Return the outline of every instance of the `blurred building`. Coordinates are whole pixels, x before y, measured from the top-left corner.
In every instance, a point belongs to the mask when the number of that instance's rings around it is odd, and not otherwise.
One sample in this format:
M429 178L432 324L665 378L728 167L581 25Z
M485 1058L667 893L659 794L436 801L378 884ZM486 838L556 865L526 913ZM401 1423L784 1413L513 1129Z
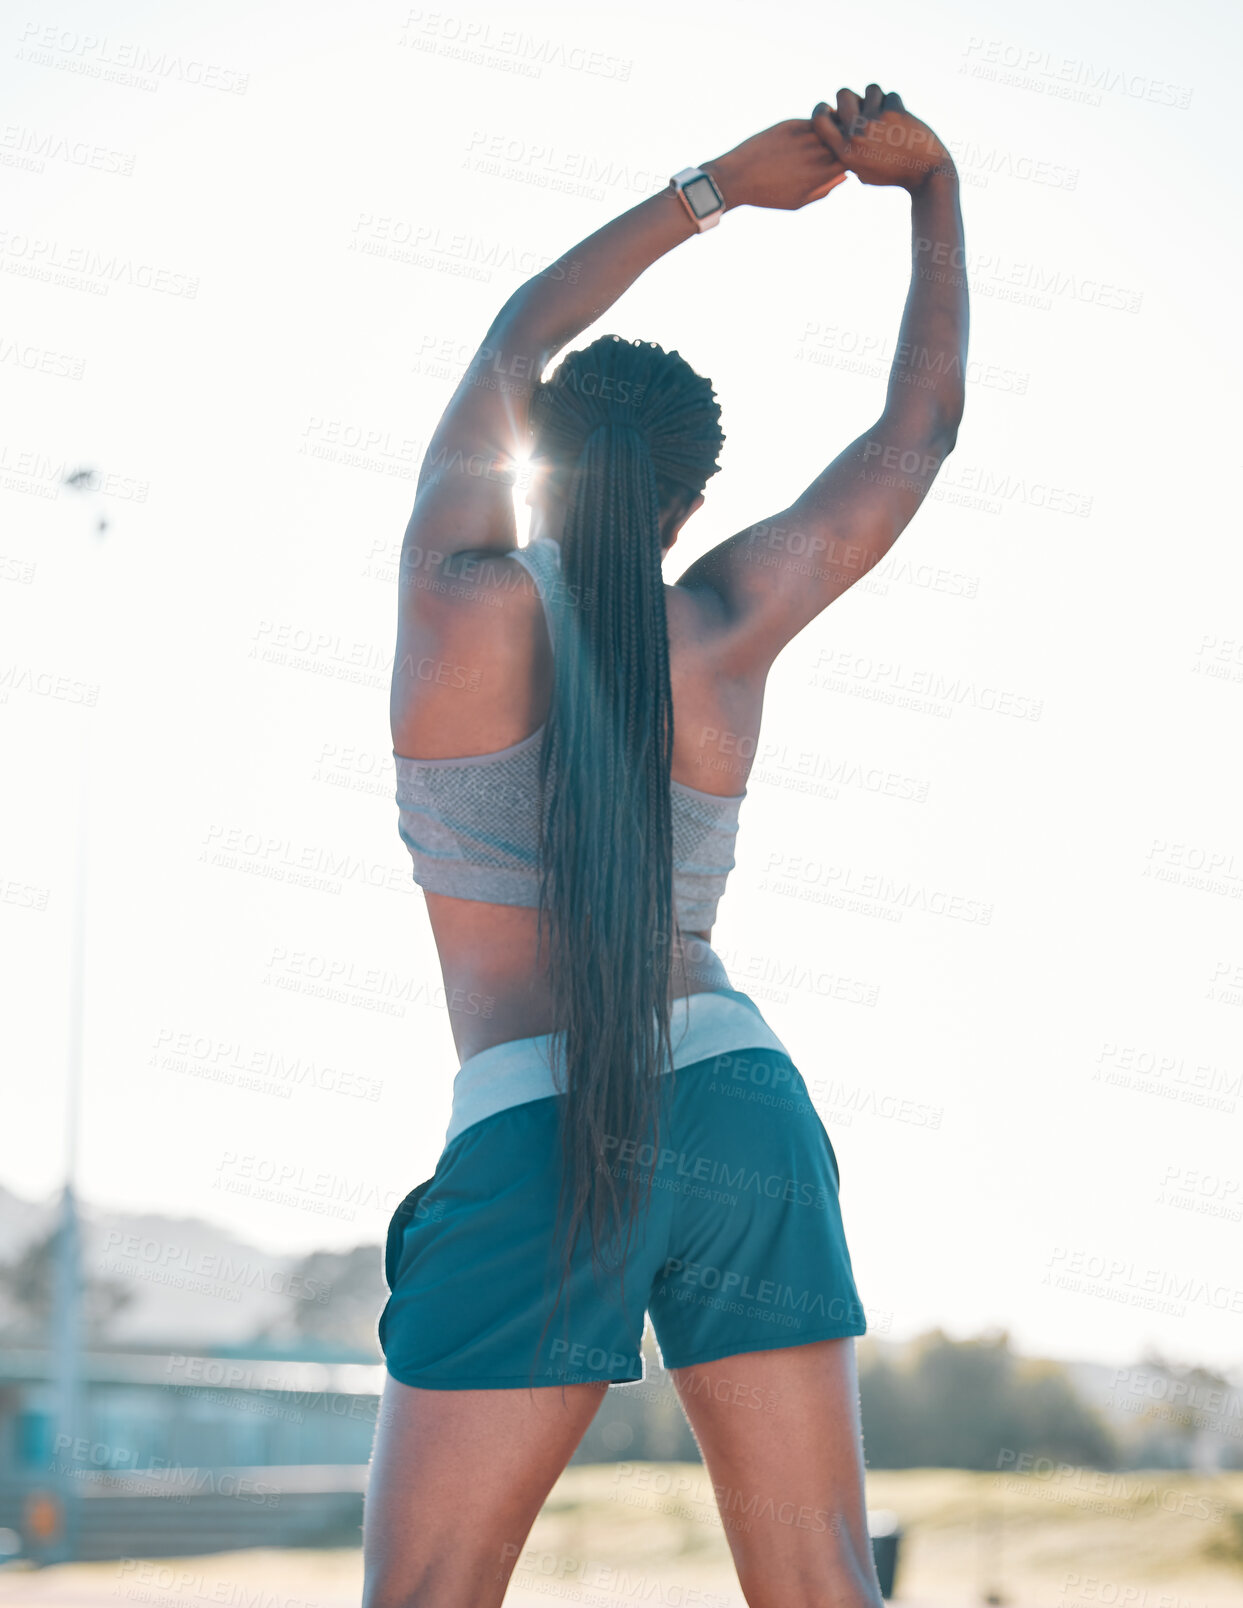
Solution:
M84 1559L171 1555L251 1545L349 1545L360 1538L363 1490L376 1422L383 1367L364 1364L119 1352L87 1353L82 1432L71 1445L57 1432L50 1355L44 1351L0 1350L0 1527L17 1531L34 1557L55 1555L62 1519L72 1524L74 1555Z
M252 1546L356 1545L361 1539L362 1504L384 1377L382 1364L102 1350L85 1354L83 1425L74 1445L59 1444L51 1355L44 1350L0 1349L0 1527L22 1535L27 1556L61 1557L64 1521L71 1526L72 1554L81 1559L170 1556ZM698 1450L657 1357L649 1353L645 1382L609 1392L572 1461L698 1460Z

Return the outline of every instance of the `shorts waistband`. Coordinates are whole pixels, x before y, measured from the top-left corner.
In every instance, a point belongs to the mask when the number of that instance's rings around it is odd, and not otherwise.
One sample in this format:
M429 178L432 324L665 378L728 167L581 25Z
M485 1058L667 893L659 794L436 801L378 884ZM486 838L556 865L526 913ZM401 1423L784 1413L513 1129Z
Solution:
M559 1033L518 1039L494 1045L465 1060L455 1078L450 1121L445 1140L446 1146L468 1127L511 1107L558 1094L550 1053L553 1042L563 1036ZM785 1046L764 1018L755 1002L743 992L731 988L693 994L672 1002L670 1071L740 1049L769 1049L789 1057Z

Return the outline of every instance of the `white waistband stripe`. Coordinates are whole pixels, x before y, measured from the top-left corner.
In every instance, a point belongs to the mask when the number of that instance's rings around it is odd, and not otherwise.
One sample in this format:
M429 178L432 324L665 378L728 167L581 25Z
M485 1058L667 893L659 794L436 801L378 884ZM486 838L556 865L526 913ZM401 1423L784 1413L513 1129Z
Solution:
M451 1118L445 1141L446 1145L467 1128L510 1107L557 1094L549 1050L556 1035L548 1034L500 1043L467 1059L455 1077ZM788 1051L747 994L731 989L693 994L674 1002L671 1025L673 1070L740 1049L768 1049L788 1055Z

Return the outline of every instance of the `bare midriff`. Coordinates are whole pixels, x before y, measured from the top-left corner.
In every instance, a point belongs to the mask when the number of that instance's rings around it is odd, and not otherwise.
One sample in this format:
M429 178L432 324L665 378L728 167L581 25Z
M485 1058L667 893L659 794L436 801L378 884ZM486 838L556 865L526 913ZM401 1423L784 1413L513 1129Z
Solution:
M554 1030L552 996L543 966L537 968L538 911L524 907L499 905L427 892L425 896L432 932L440 955L446 1002L457 1052L461 1061L499 1043L546 1034ZM671 1000L720 987L703 947L710 942L710 933L679 933L671 960Z

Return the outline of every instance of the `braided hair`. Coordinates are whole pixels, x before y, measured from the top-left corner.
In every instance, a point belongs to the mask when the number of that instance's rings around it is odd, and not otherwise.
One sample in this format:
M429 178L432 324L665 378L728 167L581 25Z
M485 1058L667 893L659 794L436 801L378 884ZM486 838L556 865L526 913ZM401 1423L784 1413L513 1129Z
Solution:
M662 517L688 508L715 470L723 438L714 388L677 354L652 343L605 335L567 356L531 398L533 454L566 509L561 539L561 582L550 598L556 640L553 693L540 753L540 940L561 1038L557 1075L562 1101L562 1179L558 1215L563 1261L554 1309L569 1276L572 1252L583 1226L589 1229L593 1272L613 1265L623 1274L628 1239L650 1198L652 1172L617 1162L657 1144L662 1070L670 1064L670 976L674 939L671 801L673 714L662 559Z

